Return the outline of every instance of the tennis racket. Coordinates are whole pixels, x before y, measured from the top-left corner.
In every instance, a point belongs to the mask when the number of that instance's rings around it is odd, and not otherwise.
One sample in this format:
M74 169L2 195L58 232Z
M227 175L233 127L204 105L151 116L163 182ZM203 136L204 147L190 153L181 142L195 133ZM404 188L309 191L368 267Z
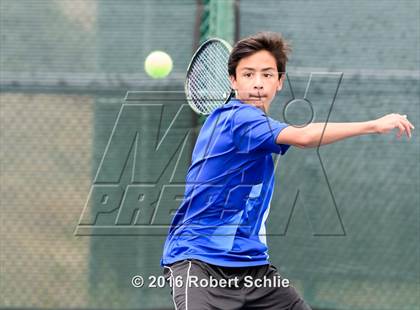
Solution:
M188 103L195 112L201 115L207 115L230 100L232 93L228 72L228 60L232 48L229 43L221 39L213 38L206 41L197 49L192 58L188 67L185 84L185 92Z

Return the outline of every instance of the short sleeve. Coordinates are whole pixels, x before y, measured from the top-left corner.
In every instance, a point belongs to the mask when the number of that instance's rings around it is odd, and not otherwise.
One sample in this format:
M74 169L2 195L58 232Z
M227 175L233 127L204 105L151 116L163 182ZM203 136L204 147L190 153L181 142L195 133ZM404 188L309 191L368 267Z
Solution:
M254 107L240 108L233 114L232 130L233 138L235 145L241 152L248 153L256 151L261 151L269 153L285 154L290 145L284 144L277 144L276 139L280 132L289 125L273 119L264 114L264 112Z

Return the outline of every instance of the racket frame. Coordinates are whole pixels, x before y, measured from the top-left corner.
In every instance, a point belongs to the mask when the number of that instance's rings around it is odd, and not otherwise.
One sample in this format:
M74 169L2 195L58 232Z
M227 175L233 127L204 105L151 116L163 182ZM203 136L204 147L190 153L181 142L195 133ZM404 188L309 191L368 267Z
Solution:
M214 37L208 39L200 45L194 53L191 59L187 69L186 77L184 85L184 91L188 102L193 111L200 115L208 115L212 112L206 113L201 111L193 104L192 103L192 99L188 97L189 92L188 89L189 81L188 77L190 73L191 69L196 57L201 51L205 46L211 43L216 42L220 43L226 47L229 52L229 54L232 50L232 46L226 41L220 38ZM233 92L231 91L227 96L227 97L224 101L220 106L222 106L228 102L231 98ZM226 70L228 69L227 67Z

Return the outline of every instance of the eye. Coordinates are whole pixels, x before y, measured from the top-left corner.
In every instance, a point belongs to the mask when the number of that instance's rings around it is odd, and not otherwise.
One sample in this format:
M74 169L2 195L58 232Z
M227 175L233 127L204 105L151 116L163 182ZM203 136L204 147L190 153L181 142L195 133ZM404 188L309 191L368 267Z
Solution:
M264 77L269 78L271 78L275 75L271 73L266 73L265 72Z
M252 73L248 72L249 73L244 73L243 76L249 78L252 76Z

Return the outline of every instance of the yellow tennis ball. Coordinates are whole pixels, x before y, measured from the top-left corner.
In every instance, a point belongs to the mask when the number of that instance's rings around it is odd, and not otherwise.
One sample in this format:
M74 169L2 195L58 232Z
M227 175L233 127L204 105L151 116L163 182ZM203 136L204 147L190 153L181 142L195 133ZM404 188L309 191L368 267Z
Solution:
M162 51L154 51L149 54L146 59L144 65L145 70L148 75L153 78L157 79L166 77L172 70L173 64L171 57L166 53Z

